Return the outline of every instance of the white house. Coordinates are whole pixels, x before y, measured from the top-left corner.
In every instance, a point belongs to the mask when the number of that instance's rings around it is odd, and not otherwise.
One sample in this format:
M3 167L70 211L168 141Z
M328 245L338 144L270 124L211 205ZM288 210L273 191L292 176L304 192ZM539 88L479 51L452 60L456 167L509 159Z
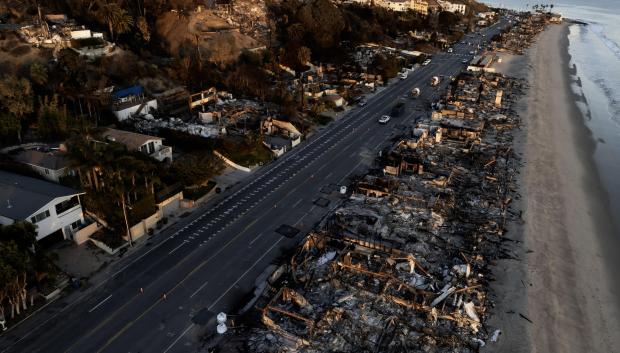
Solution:
M349 2L356 3L364 5L370 5L372 4L392 10L392 11L403 12L410 10L427 16L428 10L428 2L424 0L349 0Z
M163 145L163 138L126 131L108 128L102 134L107 140L120 143L126 146L128 150L141 152L161 162L172 162L172 147Z
M14 157L16 161L26 165L31 169L39 174L46 179L57 183L61 177L66 176L69 171L69 160L57 152L43 152L36 150L27 150L21 152Z
M113 113L119 121L123 121L135 115L138 116L149 114L153 110L157 110L158 106L157 99L147 97L144 93L143 87L138 85L115 91L111 95L113 99L112 110Z
M12 173L0 171L0 212L0 224L7 225L12 224L16 221L26 221L35 225L37 232L36 241L53 242L64 239L73 239L73 234L80 229L84 221L83 212L79 196L85 193L61 185Z
M452 12L455 13L459 13L463 15L466 13L466 5L461 3L452 2L448 1L438 0L438 2L444 11Z
M388 0L386 1L382 1L384 7L385 7L394 11L401 12L403 12L409 10L411 5L411 1L409 0Z
M91 60L112 53L114 49L114 45L103 38L103 33L93 32L87 29L85 30L70 31L71 37L70 48L79 54L86 57Z
M123 121L135 115L138 116L149 114L153 110L157 110L158 106L156 99L150 99L143 97L139 97L141 98L136 98L122 102L115 103L113 106L113 113L119 121Z

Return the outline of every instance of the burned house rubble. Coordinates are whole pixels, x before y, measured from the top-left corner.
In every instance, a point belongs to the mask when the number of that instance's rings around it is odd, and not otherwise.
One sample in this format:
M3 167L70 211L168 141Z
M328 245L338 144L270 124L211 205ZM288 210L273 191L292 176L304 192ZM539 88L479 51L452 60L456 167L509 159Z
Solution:
M404 132L376 160L378 168L354 181L345 200L306 237L293 255L271 276L264 291L254 304L260 323L237 331L246 350L257 352L474 352L498 339L500 330L485 325L493 302L489 291L490 263L503 255L502 240L508 220L519 217L511 207L518 160L512 149L512 131L519 126L518 117L510 112L513 98L496 103L497 91L505 92L505 97L514 97L523 88L520 81L492 73L470 73L456 81L442 100L443 108ZM477 88L465 92L468 85ZM471 99L456 98L471 95Z
M207 138L213 138L227 134L238 135L243 135L253 132L259 133L262 121L268 118L271 112L277 110L268 103L264 103L251 100L234 98L231 93L224 91L219 91L214 88L191 94L183 87L179 87L157 94L150 94L158 110L148 114L140 109L143 114L131 113L125 119L134 129L140 132L157 134L162 130L173 130Z
M51 49L55 58L60 50L67 48L72 50L84 57L92 60L100 57L113 54L116 48L114 43L107 41L104 37L103 33L91 31L83 25L79 25L75 20L68 18L66 14L48 14L43 17L39 17L36 22L31 24L20 26L17 32L22 39L33 46L38 47Z
M562 22L561 15L550 13L535 12L533 13L518 13L513 15L512 19L514 23L511 27L492 42L494 49L498 51L504 51L516 54L523 54L533 41L538 34L543 31L548 24Z

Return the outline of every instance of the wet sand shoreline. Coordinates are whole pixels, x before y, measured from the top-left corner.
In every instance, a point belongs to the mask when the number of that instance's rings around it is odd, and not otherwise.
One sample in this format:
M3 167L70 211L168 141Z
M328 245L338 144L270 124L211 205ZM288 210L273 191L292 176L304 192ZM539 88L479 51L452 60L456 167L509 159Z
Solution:
M496 279L493 288L496 305L488 325L493 329L498 328L503 332L499 342L490 344L486 351L505 352L620 352L620 323L619 276L614 276L615 269L619 267L619 257L614 254L620 247L616 230L609 209L609 199L601 183L592 155L596 145L575 102L579 99L571 90L570 56L568 52L568 24L551 26L541 34L526 56L512 59L507 74L528 78L530 87L527 93L519 102L518 110L525 128L517 134L515 141L516 147L523 157L519 184L522 197L516 201L519 208L523 210L523 224L513 224L507 236L516 242L508 246L518 260L499 260L494 272Z

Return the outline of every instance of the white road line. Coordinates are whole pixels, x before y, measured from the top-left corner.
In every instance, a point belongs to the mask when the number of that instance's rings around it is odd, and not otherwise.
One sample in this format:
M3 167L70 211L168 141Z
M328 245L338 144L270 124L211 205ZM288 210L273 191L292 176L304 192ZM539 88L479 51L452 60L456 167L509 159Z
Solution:
M323 179L325 180L329 179L333 174L333 172L331 172Z
M167 349L163 351L163 353L167 353L188 331L195 325L192 323L166 348Z
M191 295L190 294L190 298L192 298L206 286L209 282L208 281L206 282L202 285Z
M298 226L296 225L301 222L311 211L309 211L307 212L294 223L294 226Z
M260 233L248 244L251 245L262 236L263 232Z
M294 208L300 204L303 200L303 198L301 198L291 207Z
M95 310L104 303L112 297L112 295L109 295L108 297L104 299L95 306L88 311L88 313L90 313Z
M185 241L173 249L167 254L169 255L171 254L187 243L187 241Z
M262 256L253 263L235 282L223 293L208 307L208 310L211 310L236 284L248 273L268 254L269 254L272 249L282 241L283 237L280 237L268 250L264 252Z
M357 163L356 166L351 169L347 174L342 177L338 183L338 184L342 183L342 181L348 177L351 173L357 169L362 162L363 161L361 161Z

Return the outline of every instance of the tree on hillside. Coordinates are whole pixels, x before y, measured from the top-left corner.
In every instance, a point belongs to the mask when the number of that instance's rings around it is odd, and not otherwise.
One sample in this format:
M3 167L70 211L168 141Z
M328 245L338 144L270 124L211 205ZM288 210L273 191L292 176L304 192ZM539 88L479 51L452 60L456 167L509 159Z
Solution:
M199 185L203 184L222 170L223 168L222 162L209 153L192 153L188 154L185 154L174 161L171 168L171 172L186 186Z
M297 54L297 58L300 64L305 64L311 61L311 51L308 47L302 46L298 50Z
M136 23L136 27L138 30L142 38L145 42L149 42L151 37L151 34L149 28L148 23L145 17L141 16L137 19Z
M267 97L270 87L269 88L270 79L263 69L254 64L243 62L241 62L234 66L233 70L229 72L223 80L227 87L237 94L244 95L248 95L264 99Z
M443 11L439 13L438 18L438 23L439 27L442 32L447 32L456 25L459 21L459 16L454 13L447 11Z
M110 226L115 229L126 229L130 219L138 220L153 213L155 186L160 184L158 167L155 161L139 152L128 151L122 144L102 139L96 131L92 135L85 137L80 136L70 139L67 143L69 157L73 166L78 172L83 187L93 189L97 192L87 193L85 200L88 207L92 206L92 210L107 221ZM107 207L111 201L119 207ZM128 206L139 205L128 210Z
M68 114L65 106L59 106L58 97L57 95L53 95L51 99L48 97L40 98L38 114L38 135L44 139L51 140L57 140L66 137L68 130Z
M47 84L48 78L48 72L46 67L42 64L38 62L35 62L30 65L29 70L29 74L31 81L40 86Z
M319 47L325 49L336 46L339 42L341 33L345 27L344 19L338 7L329 0L314 0L316 1L306 3L297 14L297 19L312 36L313 42Z
M116 35L128 32L134 22L130 14L117 3L115 2L111 2L107 3L99 3L98 8L95 14L96 18L99 18L102 23L108 26L108 31L109 29L111 39L114 40Z
M11 225L0 226L0 261L0 317L6 317L5 312L7 303L11 311L10 318L20 315L22 310L27 310L28 306L26 285L33 280L37 280L39 274L52 272L53 268L44 254L37 246L36 241L36 232L35 228L32 224L25 222L18 222ZM31 306L33 298L30 298Z
M0 128L4 133L9 132L16 132L18 140L21 142L21 122L24 116L33 112L33 93L29 80L11 75L12 76L5 76L0 82L0 120Z
M286 33L287 31L287 36L289 41L297 43L301 43L306 33L305 26L300 23L294 23L287 28Z
M76 136L67 141L68 151L68 155L72 169L77 170L81 184L84 186L93 188L99 192L101 183L100 178L100 171L102 168L101 161L103 152L92 145L88 140L89 134L84 137L80 136Z

